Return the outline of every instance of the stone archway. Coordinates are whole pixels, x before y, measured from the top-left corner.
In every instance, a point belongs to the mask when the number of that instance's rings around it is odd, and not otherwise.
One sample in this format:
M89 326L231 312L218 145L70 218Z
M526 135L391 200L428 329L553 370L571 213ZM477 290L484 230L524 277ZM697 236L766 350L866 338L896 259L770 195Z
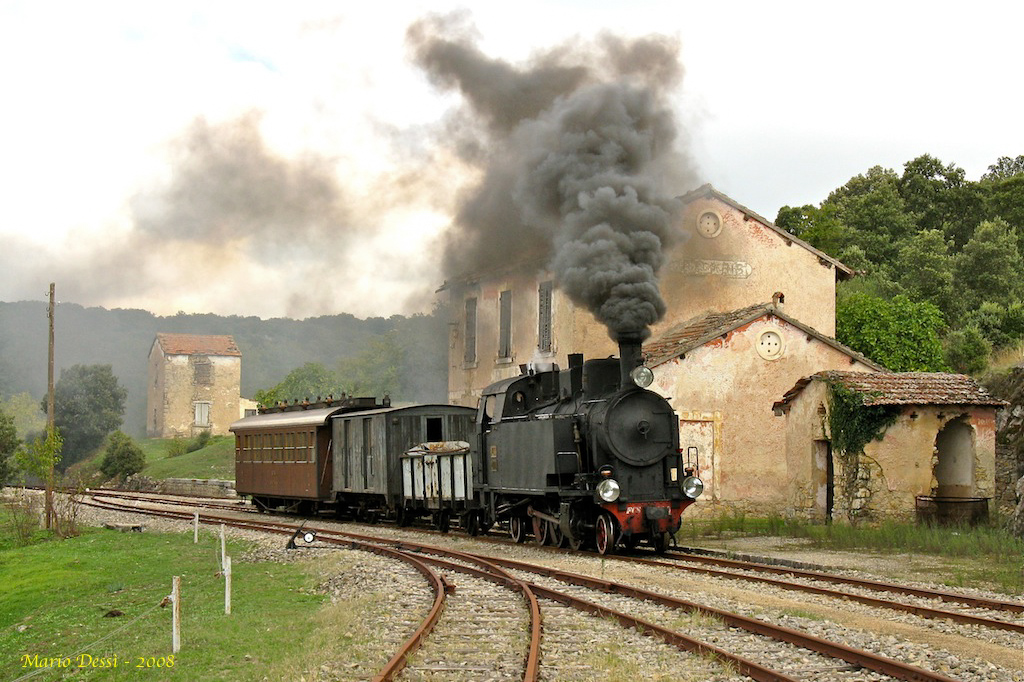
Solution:
M936 482L936 497L961 498L972 497L975 492L974 470L975 466L975 446L974 429L962 417L948 422L937 434L935 444L936 455L933 472Z

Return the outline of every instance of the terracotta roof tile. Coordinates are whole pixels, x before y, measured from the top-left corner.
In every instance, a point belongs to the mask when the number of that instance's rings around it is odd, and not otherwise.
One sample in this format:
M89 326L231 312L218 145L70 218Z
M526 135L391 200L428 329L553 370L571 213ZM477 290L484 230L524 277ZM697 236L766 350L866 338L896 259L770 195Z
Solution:
M232 336L222 335L202 335L163 333L156 334L156 341L166 355L205 355L228 356L242 356Z
M768 304L758 304L737 310L724 312L708 312L673 326L655 340L644 344L644 353L650 365L655 366L686 352L710 339L732 330L744 322L761 316L772 310Z
M892 373L866 373L835 371L825 371L802 379L790 390L776 406L790 402L814 379L836 382L865 396L865 405L980 405L1003 406L1006 402L992 396L969 376L959 374L916 372Z

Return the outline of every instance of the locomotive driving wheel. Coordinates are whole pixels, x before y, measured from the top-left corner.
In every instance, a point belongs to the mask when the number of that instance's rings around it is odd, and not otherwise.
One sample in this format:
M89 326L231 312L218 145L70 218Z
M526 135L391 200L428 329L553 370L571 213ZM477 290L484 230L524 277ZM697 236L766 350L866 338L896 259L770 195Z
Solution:
M568 541L559 524L555 522L547 522L548 526L548 534L550 542L553 546L563 548L568 545Z
M598 516L595 531L595 541L597 552L602 555L611 554L614 550L617 538L617 533L614 520L607 513L603 513Z
M509 519L509 534L513 541L517 543L525 542L526 536L525 522L522 516L514 516Z
M536 516L532 516L533 531L536 542L540 545L546 545L551 543L549 523L547 521Z

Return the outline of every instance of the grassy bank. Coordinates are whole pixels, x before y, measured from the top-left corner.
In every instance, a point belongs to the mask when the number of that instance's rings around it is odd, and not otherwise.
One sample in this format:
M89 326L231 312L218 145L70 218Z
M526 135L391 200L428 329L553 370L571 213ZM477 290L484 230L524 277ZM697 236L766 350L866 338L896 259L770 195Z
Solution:
M48 659L71 659L69 668L46 667L31 680L77 679L102 680L140 679L223 680L299 679L322 656L345 657L347 647L366 645L358 640L359 621L373 605L370 600L333 604L314 589L325 574L324 562L337 557L283 563L234 561L232 616L224 615L224 580L218 576L219 540L209 531L201 532L199 545L193 544L191 534L123 533L88 528L80 537L62 541L47 541L16 548L0 542L0 679L17 679ZM171 660L171 609L157 606L169 594L173 575L181 576L182 650ZM227 553L240 558L250 545L229 540ZM104 660L109 665L116 656L117 668L89 668L88 663ZM122 616L104 617L115 608ZM6 520L0 512L0 534Z
M152 478L175 478L234 479L234 436L214 436L204 448L174 456L169 456L171 440L165 439L146 439L137 441L146 456L146 465L141 473Z
M724 514L714 518L698 519L684 524L677 537L682 541L697 543L706 538L732 538L748 536L769 536L807 539L809 547L826 550L865 551L887 554L913 553L949 559L950 571L944 582L952 586L975 586L994 587L1010 594L1024 594L1024 540L1013 536L999 522L977 527L941 527L892 522L854 527L842 524L823 525L779 517L749 517L742 514Z

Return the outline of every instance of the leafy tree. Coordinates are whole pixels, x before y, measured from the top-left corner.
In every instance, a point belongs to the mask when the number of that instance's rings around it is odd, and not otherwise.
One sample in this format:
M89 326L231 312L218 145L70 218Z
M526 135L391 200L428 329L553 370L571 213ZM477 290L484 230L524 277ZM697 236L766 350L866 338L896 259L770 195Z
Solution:
M1014 158L1006 156L999 157L996 163L989 166L988 171L981 177L982 181L1007 179L1016 175L1024 174L1024 155L1019 155Z
M853 293L840 298L837 303L837 339L845 344L894 371L941 371L946 368L939 333L943 325L941 312L931 303L913 301L903 294L889 300L863 293Z
M100 468L101 472L108 477L118 477L125 478L142 470L145 465L145 457L138 445L128 436L120 431L114 431L110 436Z
M986 214L992 218L1001 218L1018 230L1018 233L1024 233L1024 174L1020 174L1005 178L982 183L985 195Z
M1000 219L982 222L955 261L954 281L958 292L966 309L970 310L979 307L985 300L1007 305L1020 298L1022 289L1020 273L1024 264L1018 248L1018 235L1006 222Z
M127 393L119 384L111 365L76 365L62 370L55 388L55 423L63 436L65 449L62 463L65 467L81 460L98 447L109 433L120 427ZM45 399L42 404L42 409L47 408Z
M13 419L19 437L23 439L27 438L31 435L42 431L46 425L45 415L40 409L39 403L28 393L23 392L11 396L4 400L0 401L0 410L8 415Z
M22 441L18 438L14 418L0 411L0 488L10 480L14 474L14 462L13 457Z
M976 374L987 368L991 347L978 328L972 325L966 328L952 331L945 340L945 357L950 367L957 372L968 374Z
M965 171L953 164L945 165L935 157L925 154L906 163L904 173L900 179L899 190L908 211L916 216L917 228L924 230L944 230L953 241L956 248L963 246L980 220L982 211L982 193L976 184L965 181Z
M392 332L383 335L373 340L365 350L353 358L342 360L338 365L337 376L347 392L353 395L381 397L386 394L394 398L407 397L403 369L405 362L405 351L397 334Z
M56 428L44 434L39 434L28 442L22 444L15 453L15 466L26 475L34 477L44 481L50 478L52 470L60 463L63 444L63 439L59 429Z
M934 229L921 231L904 242L899 253L899 268L897 276L898 283L906 294L914 300L931 302L944 313L947 321L952 319L956 302L953 285L953 258L949 253L949 247L941 231Z
M877 264L889 261L895 257L899 242L916 229L915 217L908 209L899 191L899 177L891 170L875 166L865 174L854 177L843 186L832 192L822 205L823 209L834 206L835 216L848 230L848 243L860 246L871 261Z
M1007 306L990 301L985 301L977 309L970 312L964 317L964 327L976 329L992 348L999 349L1010 346L1024 338L1024 305L1020 301L1016 301Z
M270 406L282 401L302 400L306 399L315 400L318 396L325 398L332 393L336 397L340 397L342 390L336 375L319 362L309 362L291 371L282 382L270 389L256 392L256 401L266 406Z

